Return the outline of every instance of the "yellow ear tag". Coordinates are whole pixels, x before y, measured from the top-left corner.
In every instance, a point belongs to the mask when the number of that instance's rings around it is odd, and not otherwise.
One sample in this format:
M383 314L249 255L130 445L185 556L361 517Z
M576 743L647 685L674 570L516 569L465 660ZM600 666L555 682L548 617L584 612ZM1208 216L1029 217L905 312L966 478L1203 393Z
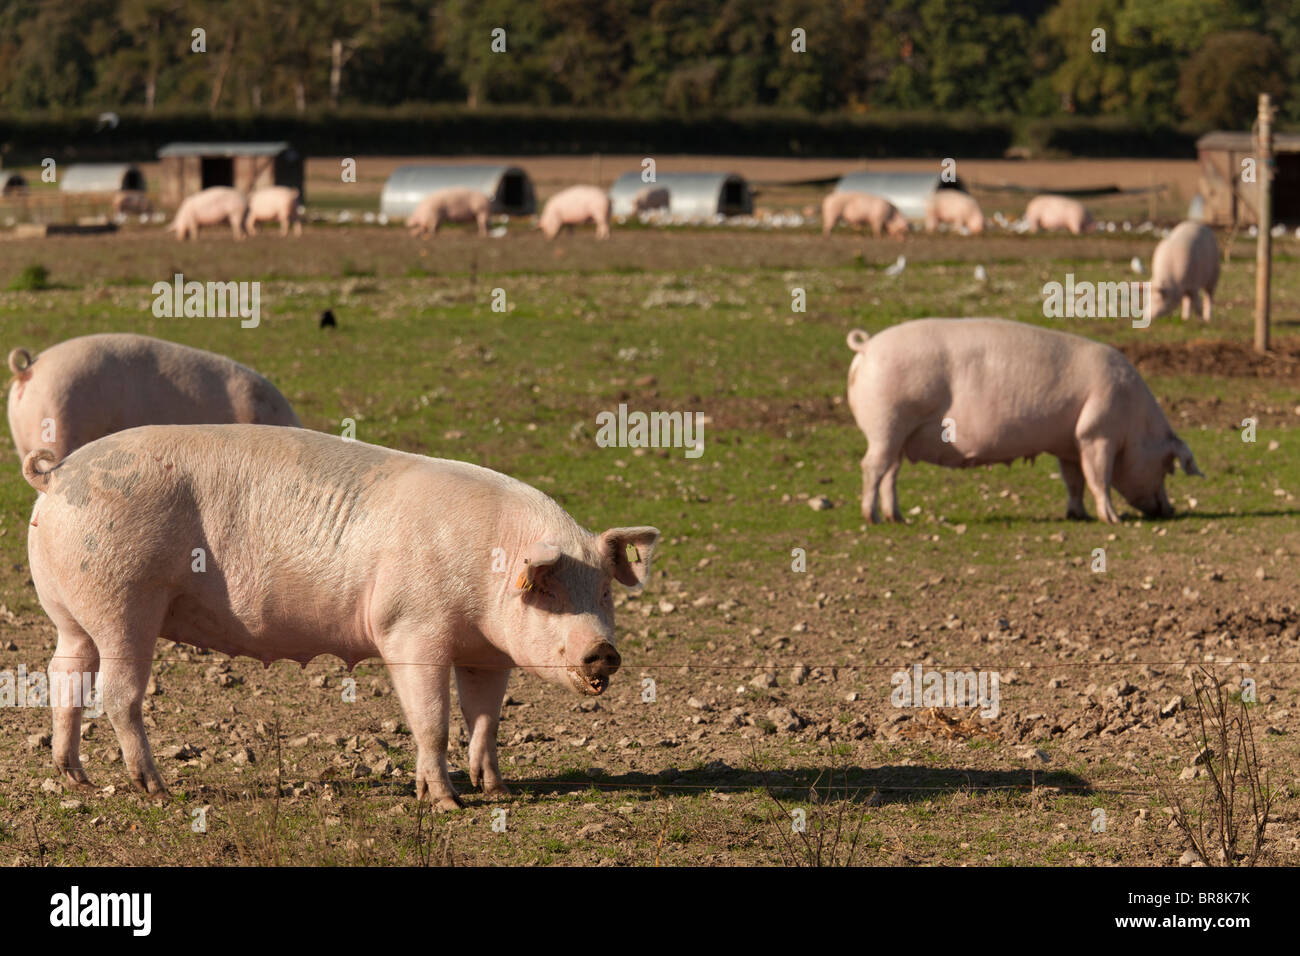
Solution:
M641 559L638 548L633 544L629 543L627 546L627 550L629 555L629 559L631 563L639 563Z
M532 582L528 580L526 572L522 572L519 577L516 586L517 589L524 590L531 590L532 586Z

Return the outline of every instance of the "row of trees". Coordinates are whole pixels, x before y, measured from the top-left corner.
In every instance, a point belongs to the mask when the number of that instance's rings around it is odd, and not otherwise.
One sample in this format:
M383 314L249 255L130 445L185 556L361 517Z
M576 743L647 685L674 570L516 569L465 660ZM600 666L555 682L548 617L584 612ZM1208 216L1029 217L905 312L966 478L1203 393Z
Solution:
M1154 122L1241 126L1259 90L1272 91L1292 119L1300 90L1300 0L961 0L39 0L0 0L0 108L9 111L124 108L256 111L429 102L456 102L684 112L772 106L812 111L898 109L1053 115L1115 115Z

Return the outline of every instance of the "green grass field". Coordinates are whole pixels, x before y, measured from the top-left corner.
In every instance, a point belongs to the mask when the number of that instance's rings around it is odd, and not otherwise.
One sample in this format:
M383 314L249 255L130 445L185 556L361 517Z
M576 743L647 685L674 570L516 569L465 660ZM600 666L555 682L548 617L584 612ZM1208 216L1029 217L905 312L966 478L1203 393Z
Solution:
M725 230L628 230L599 245L586 232L549 246L531 234L482 243L459 231L422 245L389 228L316 229L297 242L266 236L237 245L223 234L182 246L153 235L0 244L0 288L33 263L48 267L50 289L0 292L0 344L36 350L90 331L135 331L227 354L272 378L311 428L336 433L353 418L358 440L491 466L544 489L588 527L652 523L664 532L651 587L619 608L625 667L596 707L516 674L501 731L503 771L519 796L499 808L468 792L469 810L432 818L417 809L411 784L415 752L379 661L358 668L361 702L338 704L339 661L322 658L307 668L228 663L244 682L226 688L204 674L226 663L186 648L160 648L149 733L156 754L188 742L200 755L159 760L174 797L161 806L129 793L110 725L99 718L83 747L97 792L70 794L54 783L48 747L23 741L48 732L48 712L0 708L7 743L0 758L0 861L80 863L777 863L807 848L787 845L789 809L804 808L815 831L824 805L862 831L857 847L837 846L838 863L1174 863L1185 847L1163 813L1169 793L1201 786L1178 775L1197 750L1190 719L1159 716L1170 697L1189 696L1187 660L1249 661L1219 668L1259 679L1260 746L1280 793L1269 843L1276 860L1300 863L1296 558L1300 550L1299 278L1293 241L1279 244L1273 275L1278 359L1252 363L1247 354L1254 278L1244 241L1225 270L1211 326L1166 317L1143 331L1116 320L1045 320L1041 306L1044 281L1126 279L1133 254L1149 260L1151 241L1133 237L868 240ZM1124 526L1069 523L1054 459L961 473L905 464L898 484L906 525L866 528L859 512L862 439L843 400L850 327L873 331L925 315L995 315L1072 331L1129 349L1207 478L1170 477L1175 520L1144 522L1116 496ZM0 449L0 628L0 669L42 668L54 641L26 572L25 527L32 500L5 434ZM983 737L950 737L920 713L899 724L888 676L913 664L992 667L1004 673L1002 713ZM194 279L260 279L263 317L257 329L223 318L155 319L150 285L176 272ZM597 447L595 415L618 407L706 414L704 455ZM808 802L808 787L838 762L831 804ZM1193 362L1219 339L1236 347L1210 375ZM462 745L453 740L454 781L467 792ZM882 273L902 248L910 264L898 279ZM1099 834L1089 826L1098 805L1116 822ZM208 833L191 832L192 812L208 806ZM1256 442L1242 442L1242 420L1258 419ZM1090 571L1095 547L1106 549L1106 573ZM493 809L509 809L505 832L492 830ZM793 289L806 291L807 312L791 312ZM643 678L656 681L656 703L642 703ZM1119 680L1137 688L1109 699L1104 689ZM792 550L807 552L807 572L792 571ZM814 511L807 497L826 496L834 507ZM340 327L316 327L328 307Z

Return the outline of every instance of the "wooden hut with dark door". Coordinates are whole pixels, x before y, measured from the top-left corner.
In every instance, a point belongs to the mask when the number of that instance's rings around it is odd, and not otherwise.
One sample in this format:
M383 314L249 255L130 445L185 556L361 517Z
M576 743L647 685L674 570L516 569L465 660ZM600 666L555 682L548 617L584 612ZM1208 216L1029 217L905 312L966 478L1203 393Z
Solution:
M182 143L169 144L160 149L158 155L161 162L161 201L164 206L175 207L189 195L214 186L230 186L247 193L257 188L276 185L289 186L304 191L304 161L302 155L286 142L243 143Z
M1203 219L1209 225L1235 227L1257 224L1257 202L1258 186L1254 175L1243 181L1243 172L1255 164L1256 148L1253 135L1248 132L1216 131L1204 135L1197 142L1200 171L1198 192L1203 202ZM1272 184L1272 216L1274 223L1300 226L1300 134L1274 134L1274 178Z

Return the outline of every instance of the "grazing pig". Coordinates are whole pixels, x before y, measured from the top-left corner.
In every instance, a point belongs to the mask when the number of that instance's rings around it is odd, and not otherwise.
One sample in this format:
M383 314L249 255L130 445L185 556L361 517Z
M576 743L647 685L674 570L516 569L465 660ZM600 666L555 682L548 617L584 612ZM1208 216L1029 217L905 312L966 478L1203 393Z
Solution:
M1031 231L1036 232L1040 229L1051 230L1067 230L1073 234L1078 235L1096 228L1095 222L1085 206L1080 202L1066 197L1054 195L1040 195L1031 200L1026 208L1025 217L1026 226Z
M1172 312L1180 298L1182 302L1182 320L1187 321L1195 297L1201 295L1202 321L1210 322L1212 310L1212 299L1219 276L1219 253L1215 236L1209 227L1197 222L1185 221L1176 226L1156 247L1152 259L1150 289L1146 319L1155 319Z
M201 226L217 225L228 221L236 239L244 238L244 224L248 207L247 199L239 191L229 187L210 187L186 198L178 208L174 219L167 228L175 233L180 241L191 237L198 238Z
M847 224L861 226L870 225L874 236L879 238L883 230L893 238L903 239L908 231L907 222L895 206L886 199L868 193L847 191L843 192L833 192L824 199L822 204L823 234L829 236L839 219L843 218Z
M151 212L152 208L146 192L139 190L120 190L114 194L112 207L114 215L121 216L132 214L146 214Z
M946 223L966 230L973 234L981 234L984 228L984 217L976 200L966 193L955 189L947 188L936 190L927 201L925 209L925 227L928 233L935 231L940 223Z
M1111 486L1149 518L1174 514L1163 483L1177 461L1188 475L1200 475L1191 450L1173 431L1149 389L1129 361L1117 349L1074 335L999 319L926 319L904 322L870 338L860 329L848 333L848 344L856 353L848 375L848 402L870 445L862 463L864 486L862 513L872 523L880 521L882 504L886 519L901 520L895 484L903 458L951 467L997 464L1048 453L1057 457L1068 494L1067 518L1087 519L1083 498L1085 487L1092 493L1100 519L1112 524L1120 521L1110 502Z
M647 186L637 193L634 199L634 206L636 213L659 209L667 210L670 206L670 195L669 190L663 187Z
M75 449L108 434L146 424L188 424L255 423L298 427L300 422L287 401L270 381L227 357L178 344L133 334L95 334L67 340L41 352L34 360L27 349L13 349L8 358L13 378L8 397L8 420L20 460L33 448L48 447L60 461Z
M576 185L568 188L552 196L545 205L538 224L548 240L555 238L563 227L579 225L589 221L595 223L597 239L608 239L610 235L609 225L611 204L608 195L602 190L595 186Z
M436 191L424 197L406 222L410 235L422 237L437 233L442 222L477 222L479 236L487 236L491 202L490 198L478 190L456 187Z
M112 721L132 783L154 794L166 791L150 753L141 711L157 638L266 661L288 658L303 664L329 653L351 666L371 657L383 658L416 743L416 797L428 797L440 811L462 806L448 776L449 680L453 668L467 726L469 779L491 796L509 794L498 770L496 733L510 670L517 667L590 698L604 693L618 668L611 583L641 587L660 533L652 527L613 528L597 535L582 529L554 500L526 484L476 465L400 452L316 432L254 425L148 426L108 436L78 450L51 469L52 452L40 448L24 460L24 476L40 493L27 533L30 568L40 601L59 631L50 676L101 673L104 711ZM54 707L53 762L71 784L89 784L78 755L80 706ZM202 573L192 567L197 547L206 555Z
M256 223L262 221L279 221L282 236L288 236L291 224L296 237L302 235L302 221L299 211L300 191L295 188L283 186L274 186L257 189L251 194L248 201L248 210L245 222L248 235L256 235Z

